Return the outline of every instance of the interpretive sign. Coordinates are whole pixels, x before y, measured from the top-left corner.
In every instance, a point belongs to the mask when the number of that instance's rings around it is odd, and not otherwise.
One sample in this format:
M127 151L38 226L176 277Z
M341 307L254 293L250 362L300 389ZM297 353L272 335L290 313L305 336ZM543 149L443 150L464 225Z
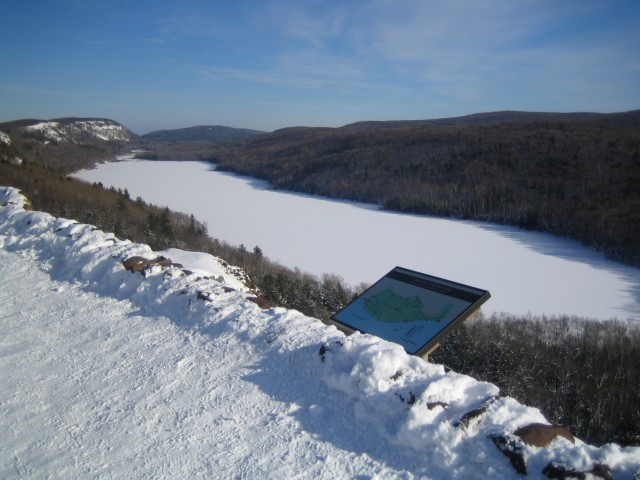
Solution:
M447 333L459 322L467 318L491 297L488 291L399 267L396 267L332 317L333 321L352 330L372 334L401 345L407 353L422 356L430 352Z

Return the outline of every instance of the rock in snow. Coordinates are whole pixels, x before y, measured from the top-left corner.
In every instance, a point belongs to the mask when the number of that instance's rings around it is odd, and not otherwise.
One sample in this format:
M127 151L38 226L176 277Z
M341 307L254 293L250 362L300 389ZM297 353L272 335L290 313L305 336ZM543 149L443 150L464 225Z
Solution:
M180 260L166 261L172 252L157 252L87 225L24 209L26 200L16 189L0 187L0 323L0 406L0 477L131 478L431 478L435 479L488 478L634 478L640 468L640 447L591 446L563 435L551 436L542 448L526 442L514 432L553 431L540 411L500 395L498 388L406 354L401 347L369 335L356 334L346 337L336 329L296 312L278 308L260 309L238 278L237 271L210 256L194 255L177 251Z

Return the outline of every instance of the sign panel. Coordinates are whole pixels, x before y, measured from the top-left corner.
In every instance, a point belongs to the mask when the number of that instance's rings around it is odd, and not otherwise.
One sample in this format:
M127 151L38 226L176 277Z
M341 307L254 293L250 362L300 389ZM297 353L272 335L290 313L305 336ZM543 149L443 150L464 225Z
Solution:
M464 320L473 313L490 298L490 293L484 290L399 267L396 267L332 317L333 321L350 329L375 335L386 340L401 344L407 353L422 356L432 350L443 337L459 322Z

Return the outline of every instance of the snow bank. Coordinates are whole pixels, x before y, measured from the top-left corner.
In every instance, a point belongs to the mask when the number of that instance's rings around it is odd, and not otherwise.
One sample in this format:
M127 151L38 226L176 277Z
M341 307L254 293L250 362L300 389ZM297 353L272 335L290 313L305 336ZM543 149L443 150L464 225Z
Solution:
M640 468L640 447L622 448L612 443L599 448L558 436L546 447L529 446L512 432L528 424L549 424L540 412L499 394L498 387L451 371L406 354L401 347L369 335L356 334L346 337L336 329L296 312L278 308L261 310L233 272L213 257L172 250L163 253L177 263L194 262L193 271L185 271L188 267L152 265L138 273L125 270L123 260L137 255L152 260L160 255L145 245L132 243L86 225L25 209L26 199L12 188L0 187L0 248L38 260L55 280L81 284L82 288L103 296L128 300L148 314L169 318L177 327L196 331L215 344L235 339L237 361L250 363L252 373L233 381L254 382L268 398L290 405L288 421L294 420L297 431L293 437L305 437L311 453L322 443L330 443L340 451L359 454L387 477L392 470L398 478L515 478L517 465L526 470L529 478L546 478L542 470L590 472L605 464L615 478L633 478ZM291 474L308 463L318 463L318 456L280 459L295 465L287 473ZM265 424L284 421L261 409L243 414L265 415ZM337 460L323 458L329 469ZM346 470L336 476L352 477Z

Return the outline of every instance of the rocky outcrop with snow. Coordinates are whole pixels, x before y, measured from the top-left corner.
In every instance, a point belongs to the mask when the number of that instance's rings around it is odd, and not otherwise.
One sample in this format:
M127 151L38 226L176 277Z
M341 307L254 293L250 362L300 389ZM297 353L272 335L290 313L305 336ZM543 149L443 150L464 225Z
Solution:
M0 124L0 130L7 138L0 136L0 160L16 164L24 162L38 164L67 173L93 167L97 163L111 160L121 152L134 150L139 144L139 137L119 123L108 119L82 118L61 118L49 120L18 120Z
M1 131L0 132L0 144L3 144L9 146L11 145L11 140L9 135Z
M95 119L66 119L68 120L45 121L22 127L24 131L42 136L45 142L67 142L81 145L90 143L96 140L129 142L135 139L135 135L125 127L111 120Z
M611 443L598 448L583 443L561 428L550 425L539 410L520 404L512 398L501 396L498 388L406 354L400 346L370 335L356 334L349 336L299 313L278 308L260 309L254 296L223 263L209 257L211 274L207 275L189 268L187 254L178 263L169 259L171 252L153 252L148 246L129 242L84 224L25 209L25 198L13 188L0 187L0 248L37 258L56 279L77 283L101 295L123 299L203 333L213 342L226 342L231 338L241 341L243 348L251 352L252 369L267 373L269 380L261 386L269 397L293 404L290 410L300 428L308 430L322 442L331 442L344 449L357 449L362 455L381 460L404 474L398 478L542 478L596 478L637 479L640 475L640 447L621 447ZM318 461L311 452L308 459L288 459L292 462Z

